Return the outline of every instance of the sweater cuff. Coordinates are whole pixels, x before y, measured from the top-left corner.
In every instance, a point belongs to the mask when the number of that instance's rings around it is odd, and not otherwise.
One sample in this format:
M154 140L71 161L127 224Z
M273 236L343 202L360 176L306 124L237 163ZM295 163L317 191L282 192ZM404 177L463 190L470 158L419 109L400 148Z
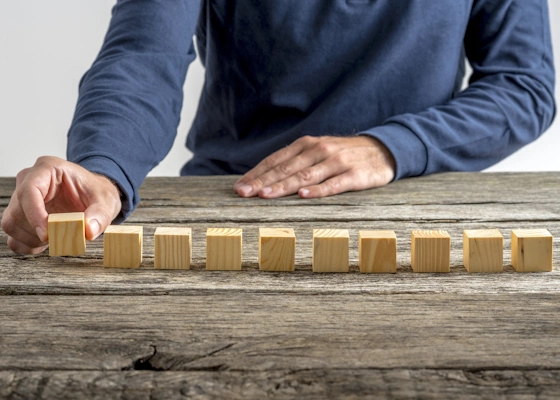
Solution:
M118 164L108 158L101 156L92 156L83 159L78 162L79 165L92 172L100 174L105 176L114 182L119 188L121 195L121 211L113 221L112 224L119 224L125 221L135 208L134 201L134 190L128 179Z
M387 147L394 157L396 165L394 181L402 178L422 175L426 169L427 165L427 149L423 142L410 130L401 124L395 123L387 123L387 124L364 131L359 133L362 135L368 135L378 140Z

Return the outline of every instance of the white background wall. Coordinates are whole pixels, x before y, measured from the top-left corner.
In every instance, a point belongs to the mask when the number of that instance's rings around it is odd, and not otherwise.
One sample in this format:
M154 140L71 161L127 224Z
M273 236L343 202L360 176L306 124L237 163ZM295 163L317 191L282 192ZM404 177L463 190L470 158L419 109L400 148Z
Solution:
M44 155L54 155L65 158L66 134L72 117L77 95L78 82L84 72L88 69L100 48L110 17L110 11L115 0L29 0L25 1L5 1L0 8L0 134L2 139L0 146L0 176L14 176L21 169L32 165L37 157ZM560 115L552 127L538 140L490 169L494 171L538 171L551 170L560 171ZM197 60L190 68L187 78L182 120L174 146L167 158L150 175L178 175L180 168L190 155L184 146L187 132L195 112L204 72ZM560 67L560 0L549 1L556 65ZM556 90L556 97L560 98L560 83Z

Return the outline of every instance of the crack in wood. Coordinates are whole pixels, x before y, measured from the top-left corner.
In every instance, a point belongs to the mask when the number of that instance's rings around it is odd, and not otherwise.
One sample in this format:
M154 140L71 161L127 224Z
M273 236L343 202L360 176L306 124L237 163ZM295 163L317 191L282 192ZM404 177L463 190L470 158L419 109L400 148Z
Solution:
M141 357L137 359L132 361L130 365L121 369L122 371L129 370L144 370L157 371L161 371L164 369L159 369L153 366L150 361L156 356L157 352L157 348L154 344L149 346L153 349L152 353L147 356Z

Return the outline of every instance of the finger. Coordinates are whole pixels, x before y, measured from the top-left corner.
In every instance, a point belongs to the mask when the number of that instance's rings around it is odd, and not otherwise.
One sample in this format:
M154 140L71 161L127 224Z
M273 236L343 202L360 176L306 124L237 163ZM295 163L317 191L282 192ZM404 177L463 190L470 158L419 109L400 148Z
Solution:
M45 250L49 245L45 245L38 247L31 247L23 243L22 243L11 237L8 237L7 243L9 248L16 253L21 254L39 254Z
M43 196L39 189L35 187L31 187L27 186L18 193L18 199L22 210L29 224L36 233L39 239L46 242L48 239L48 214L46 210Z
M303 169L289 177L264 188L258 192L259 197L264 198L275 198L290 195L298 192L302 188L318 184L333 176L341 173L343 171L339 171L340 166L324 161Z
M264 159L251 170L248 172L234 184L234 189L238 194L248 196L249 192L254 194L257 190L252 190L251 181L258 181L253 183L259 185L258 178L262 175L301 154L303 150L309 146L316 138L304 137L297 140L288 146L275 152Z
M12 237L16 240L30 247L38 247L46 245L47 243L39 238L35 230L28 222L23 211L20 207L19 203L14 197L2 215L2 228L7 235Z
M15 194L21 210L25 216L26 222L33 228L40 240L46 242L48 239L48 215L45 205L45 199L51 185L51 178L50 171L46 170L42 170L38 174L33 172L34 168L22 170L17 177L17 188Z
M86 240L93 240L97 238L110 224L116 216L115 214L113 217L114 211L109 209L106 205L96 203L86 209L85 213L86 229Z
M299 196L303 198L315 198L331 196L348 191L352 191L361 190L367 188L368 186L364 181L364 179L351 172L346 172L342 174L334 176L317 185L314 185L300 189L298 192Z
M106 176L95 174L95 183L91 186L82 189L83 192L87 193L88 205L85 211L86 229L86 240L94 240L107 228L116 217L120 211L122 205L120 199L120 193L115 184Z
M276 197L297 192L297 187L299 181L307 181L307 185L317 183L320 181L313 180L315 175L313 171L308 170L320 161L312 154L307 152L276 167L249 183L253 190L253 195L257 194L262 197L266 197L271 194L277 193L271 197Z

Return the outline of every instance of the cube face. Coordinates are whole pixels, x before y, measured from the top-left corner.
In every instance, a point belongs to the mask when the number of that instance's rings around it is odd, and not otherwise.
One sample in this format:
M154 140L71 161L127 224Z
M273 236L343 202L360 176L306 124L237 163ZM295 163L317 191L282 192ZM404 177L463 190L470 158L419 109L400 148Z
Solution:
M517 272L548 272L552 271L552 256L553 238L549 231L545 229L528 229L524 230L512 230L511 235L511 259L512 265Z
M77 256L84 255L86 251L85 230L85 217L83 212L78 212L74 213L63 213L49 214L48 220L49 256Z
M207 228L206 247L206 270L241 270L242 264L242 229L234 228Z
M431 273L446 273L450 271L450 236L446 231L426 230L413 230L411 237L411 265L414 272Z
M349 268L349 231L338 229L314 229L313 233L312 272L348 272Z
M159 269L190 269L192 255L192 232L191 228L173 227L158 227L154 234L154 268Z
M294 271L295 261L295 249L296 237L293 229L289 228L259 228L259 234L258 257L259 266L260 270L267 271L283 271L290 272Z
M394 231L359 231L359 264L360 272L365 273L396 273L396 267L397 249L396 236Z
M474 273L494 273L503 271L503 235L496 229L491 229L487 230L465 230L463 233L463 260L466 271Z
M143 228L139 226L119 225L121 226L111 225L104 231L104 267L121 268L139 268L142 262L143 236Z

